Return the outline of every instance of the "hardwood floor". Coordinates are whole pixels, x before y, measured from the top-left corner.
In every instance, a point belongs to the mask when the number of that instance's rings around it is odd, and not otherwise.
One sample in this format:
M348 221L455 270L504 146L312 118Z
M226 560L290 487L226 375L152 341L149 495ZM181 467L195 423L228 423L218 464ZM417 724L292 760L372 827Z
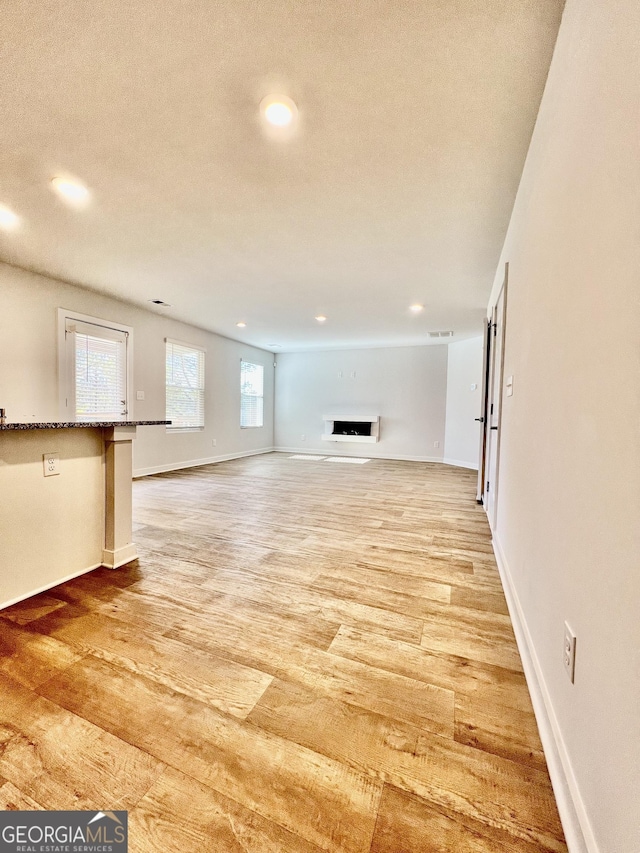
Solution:
M0 612L0 808L129 809L130 849L139 853L196 850L241 853L567 853L482 508L475 504L475 473L440 465L374 460L362 465L334 465L270 454L142 479L133 485L139 560L117 571L98 570Z

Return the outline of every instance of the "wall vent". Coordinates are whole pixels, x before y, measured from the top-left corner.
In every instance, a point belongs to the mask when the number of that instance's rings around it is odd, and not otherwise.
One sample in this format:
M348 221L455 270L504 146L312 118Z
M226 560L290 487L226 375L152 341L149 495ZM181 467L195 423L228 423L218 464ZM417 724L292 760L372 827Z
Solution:
M434 338L445 338L450 337L454 335L454 331L450 330L445 331L432 331L428 332L429 337Z

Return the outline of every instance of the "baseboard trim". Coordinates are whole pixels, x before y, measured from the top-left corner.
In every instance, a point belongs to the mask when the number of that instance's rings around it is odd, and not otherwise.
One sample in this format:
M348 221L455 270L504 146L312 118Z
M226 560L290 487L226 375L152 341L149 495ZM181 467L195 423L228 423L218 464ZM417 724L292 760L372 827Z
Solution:
M159 473L163 473L211 464L241 458L273 452L275 448L269 447L260 449L220 455L194 460L190 460L182 462L137 469L133 470L133 478L135 479Z
M441 461L445 464L477 471L478 469L478 464L471 463L464 461L452 459L446 457Z
M317 449L306 447L287 447L277 446L255 450L221 455L182 462L136 469L132 472L134 479L160 473L166 473L245 457L273 452L335 456L352 456L358 458L366 458L397 461L408 461L445 464L477 471L478 467L459 460L444 459L439 457L394 454L381 456L368 453L355 454L339 453L325 447Z
M374 460L378 459L381 460L428 462L444 463L442 457L435 457L404 455L381 455L363 452L359 453L341 453L325 447L320 448L300 447L287 447L277 446L272 449L276 452L298 454L323 455L326 456L347 456L357 458L366 458Z
M4 609L60 585L83 575L103 566L102 561L90 566L39 587L0 604L0 610Z
M520 655L536 718L561 821L565 835L569 853L601 853L594 836L556 717L549 693L520 602L503 551L494 533L492 543Z
M103 549L103 561L102 565L106 568L112 569L116 569L138 558L137 547L132 543L115 550L107 549Z

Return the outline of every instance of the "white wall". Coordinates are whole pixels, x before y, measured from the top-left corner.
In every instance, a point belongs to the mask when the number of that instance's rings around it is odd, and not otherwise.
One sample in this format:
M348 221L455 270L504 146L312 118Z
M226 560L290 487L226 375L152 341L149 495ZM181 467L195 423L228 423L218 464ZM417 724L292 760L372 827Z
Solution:
M447 372L447 346L430 346L278 354L276 371L275 440L277 449L335 455L413 459L424 461L443 461ZM320 437L324 430L323 414L380 415L380 441L374 445L323 441Z
M0 407L6 408L8 421L59 421L57 343L57 311L60 307L133 327L133 387L130 419L152 420L165 419L165 336L206 347L205 390L205 428L200 432L168 433L164 427L140 427L134 445L134 472L140 474L273 449L273 354L247 346L105 296L0 263ZM265 387L264 428L240 430L240 358L265 365ZM145 391L145 401L135 401L135 390Z
M541 714L546 744L572 851L636 853L640 850L640 99L640 4L635 0L568 0L546 89L496 279L499 287L505 260L510 266L504 375L514 375L514 396L504 399L497 524L493 535L514 608ZM567 620L577 635L575 683L571 684L562 665L563 622Z
M483 353L483 336L453 343L448 346L448 357L444 461L449 464L478 469L480 425L475 419L481 416L481 407Z

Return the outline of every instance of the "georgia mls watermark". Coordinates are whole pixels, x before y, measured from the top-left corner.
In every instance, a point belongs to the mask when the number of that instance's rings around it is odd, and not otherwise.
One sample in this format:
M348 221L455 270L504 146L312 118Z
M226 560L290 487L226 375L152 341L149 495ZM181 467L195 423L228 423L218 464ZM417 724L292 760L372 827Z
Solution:
M8 811L0 813L0 853L128 853L127 811Z

